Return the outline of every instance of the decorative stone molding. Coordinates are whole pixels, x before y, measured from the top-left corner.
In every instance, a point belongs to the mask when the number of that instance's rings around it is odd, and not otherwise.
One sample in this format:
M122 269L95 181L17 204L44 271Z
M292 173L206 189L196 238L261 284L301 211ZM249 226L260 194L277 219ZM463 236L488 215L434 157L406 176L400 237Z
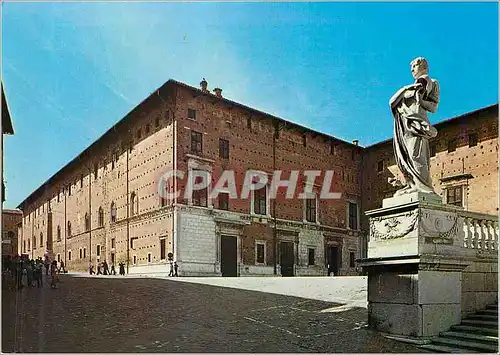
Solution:
M370 219L370 237L374 240L385 240L402 238L415 229L415 227L419 214L417 209L398 215L386 217L374 217Z

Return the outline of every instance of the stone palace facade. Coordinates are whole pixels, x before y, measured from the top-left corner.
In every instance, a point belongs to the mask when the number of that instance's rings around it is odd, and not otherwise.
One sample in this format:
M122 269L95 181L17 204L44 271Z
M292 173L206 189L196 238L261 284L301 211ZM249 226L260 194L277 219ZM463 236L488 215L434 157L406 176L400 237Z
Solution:
M170 79L141 103L89 147L50 178L19 205L24 214L19 239L19 252L35 257L46 255L64 261L70 271L83 271L99 260L115 263L128 261L129 273L168 272L168 254L172 253L182 275L244 276L249 275L325 275L327 264L336 275L354 275L359 273L356 260L366 256L367 224L363 212L380 206L382 199L392 192L386 178L397 172L392 156L392 140L365 148L312 130L224 98L219 88L210 93L204 80L199 89ZM439 134L435 142L432 174L436 191L442 194L445 202L483 213L497 213L498 209L498 104L437 124ZM270 199L268 186L251 193L248 199L230 199L225 193L211 200L208 189L197 192L190 198L164 199L158 195L158 183L165 172L173 170L188 172L194 170L209 171L215 179L225 170L234 170L237 185L241 186L246 171L252 169L271 173L275 170L333 170L333 190L342 194L338 200L322 200L318 198L320 186L315 184L308 199L285 199L284 193L278 192L277 199ZM185 180L178 179L170 189L181 192L185 187Z

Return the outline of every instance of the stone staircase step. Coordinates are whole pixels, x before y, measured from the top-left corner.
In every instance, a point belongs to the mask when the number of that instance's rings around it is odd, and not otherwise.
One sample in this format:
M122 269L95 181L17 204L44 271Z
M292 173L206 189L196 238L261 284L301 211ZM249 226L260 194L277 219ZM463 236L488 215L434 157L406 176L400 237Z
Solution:
M464 325L462 324L460 325L455 325L451 327L451 330L469 332L477 334L488 335L498 336L498 329L490 328L476 327L468 325Z
M498 322L496 321L488 321L472 319L465 319L464 321L463 319L461 324L466 325L477 326L481 327L481 326L485 327L498 329Z
M451 338L443 337L438 337L433 340L433 344L443 345L448 346L466 349L470 349L476 351L481 351L498 352L498 345L492 344L488 344L476 342L465 340L460 340Z
M419 346L420 350L421 349L427 350L434 353L476 353L476 351L471 350L467 349L463 349L441 345L430 344Z
M489 321L498 321L498 317L497 315L475 314L470 316L469 316L465 319L473 319Z
M477 342L482 342L491 344L496 345L498 344L498 336L477 334L464 332L451 331L448 331L440 333L440 336L451 338L467 339L470 340Z
M498 312L498 304L491 304L493 305L488 305L486 308L486 309L491 310L497 310Z
M490 309L484 309L486 310L481 310L476 313L478 314L491 315L498 316L498 310L494 309L496 310Z

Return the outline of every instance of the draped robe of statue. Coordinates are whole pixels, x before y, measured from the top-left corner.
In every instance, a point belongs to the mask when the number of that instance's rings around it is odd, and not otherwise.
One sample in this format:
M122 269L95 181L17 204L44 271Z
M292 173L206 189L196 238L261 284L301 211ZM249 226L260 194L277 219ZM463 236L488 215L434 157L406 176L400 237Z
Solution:
M429 139L437 136L437 130L431 125L427 116L428 111L435 113L439 99L439 83L425 74L418 77L413 85L409 85L402 88L390 99L391 110L394 118L394 139L393 143L395 156L397 164L404 177L403 188L397 191L395 195L399 195L412 192L435 193L432 184L430 174L430 158Z

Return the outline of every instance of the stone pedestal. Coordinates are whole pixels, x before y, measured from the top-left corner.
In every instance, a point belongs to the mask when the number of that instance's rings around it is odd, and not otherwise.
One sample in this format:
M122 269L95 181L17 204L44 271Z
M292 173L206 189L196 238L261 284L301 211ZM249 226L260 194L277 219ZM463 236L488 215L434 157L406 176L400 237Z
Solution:
M383 208L366 212L370 220L370 239L368 245L368 258L363 260L361 264L368 275L368 306L370 326L387 333L415 337L428 337L437 335L442 331L448 330L452 325L460 323L461 313L461 271L468 264L460 258L461 251L459 209L443 205L439 196L429 194L415 193L383 200Z

